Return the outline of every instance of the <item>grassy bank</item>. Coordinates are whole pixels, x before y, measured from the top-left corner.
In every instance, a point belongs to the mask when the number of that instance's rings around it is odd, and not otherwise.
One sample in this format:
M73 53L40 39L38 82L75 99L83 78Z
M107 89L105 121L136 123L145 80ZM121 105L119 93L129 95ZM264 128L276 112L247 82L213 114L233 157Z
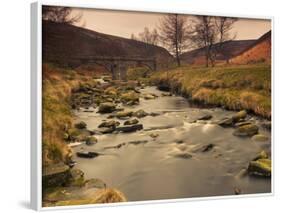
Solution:
M43 95L42 99L43 103L43 143L42 152L43 162L43 166L47 166L61 162L66 162L70 159L72 154L71 151L66 144L64 140L65 129L71 127L73 117L71 111L70 104L70 100L71 90L76 87L82 82L92 81L92 78L90 74L86 72L79 72L63 68L59 68L51 64L43 64Z
M236 110L245 109L253 112L258 115L268 118L271 118L271 66L267 64L251 64L247 65L237 65L214 67L210 68L202 67L182 67L166 71L160 71L151 75L151 82L157 85L167 86L171 90L182 94L183 95L188 96L194 101L200 103L226 107L227 109Z

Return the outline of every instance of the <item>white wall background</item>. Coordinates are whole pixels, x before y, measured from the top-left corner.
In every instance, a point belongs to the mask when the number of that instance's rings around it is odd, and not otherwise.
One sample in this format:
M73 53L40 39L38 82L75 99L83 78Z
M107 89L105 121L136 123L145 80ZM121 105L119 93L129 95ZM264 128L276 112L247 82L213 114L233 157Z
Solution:
M0 115L0 156L1 160L0 179L0 206L1 212L24 212L33 211L29 209L30 175L30 113L30 82L30 3L33 1L19 0L7 0L1 2L0 17L0 55L0 90L1 94ZM275 0L237 0L231 1L219 0L136 0L79 0L84 4L93 3L102 5L110 8L111 6L135 9L144 9L161 11L217 13L221 14L255 16L275 16L274 40L275 54L275 112L274 116L275 122L275 196L269 197L250 198L184 202L178 203L156 204L92 209L72 210L66 212L120 212L124 213L135 212L146 212L150 211L161 212L235 212L273 212L280 211L281 204L281 192L280 188L281 178L280 172L281 140L279 133L280 129L280 102L279 95L281 91L280 82L281 69L280 62L281 53L280 50L280 40L281 36L280 27L280 21L281 17L279 1ZM80 2L72 0L57 1L54 2Z

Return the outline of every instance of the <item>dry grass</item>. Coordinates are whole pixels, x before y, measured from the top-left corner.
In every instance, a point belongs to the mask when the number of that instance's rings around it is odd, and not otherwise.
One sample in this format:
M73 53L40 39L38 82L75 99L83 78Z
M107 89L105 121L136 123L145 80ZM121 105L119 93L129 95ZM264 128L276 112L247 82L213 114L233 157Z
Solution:
M165 84L175 91L191 97L192 100L206 104L221 106L234 110L246 109L264 117L269 118L271 117L271 68L269 64L252 64L250 65L243 65L221 66L210 68L197 66L193 67L183 67L163 72L160 71L152 75L151 81L156 84Z
M72 125L72 115L69 103L69 98L71 93L71 89L77 87L81 82L90 81L92 78L88 75L82 75L78 74L73 70L69 70L55 67L54 65L48 64L43 64L43 132L43 148L42 146L43 154L42 152L43 160L43 166L46 166L50 164L57 163L62 161L67 162L70 158L72 154L71 151L66 144L63 139L65 129Z

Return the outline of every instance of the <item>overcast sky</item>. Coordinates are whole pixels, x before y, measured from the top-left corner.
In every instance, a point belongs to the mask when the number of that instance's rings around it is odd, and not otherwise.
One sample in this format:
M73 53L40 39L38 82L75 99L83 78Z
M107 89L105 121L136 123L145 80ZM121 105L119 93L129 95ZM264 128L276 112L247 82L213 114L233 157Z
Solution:
M164 15L159 13L130 12L122 11L99 10L89 9L74 9L73 13L83 13L82 21L78 25L84 24L84 27L92 30L104 33L123 37L130 38L133 32L136 36L140 32L142 32L144 27L147 27L151 29L157 27L159 24L159 19ZM249 39L256 39L271 29L271 25L270 20L254 19L240 19L233 25L232 33L236 33L236 40Z

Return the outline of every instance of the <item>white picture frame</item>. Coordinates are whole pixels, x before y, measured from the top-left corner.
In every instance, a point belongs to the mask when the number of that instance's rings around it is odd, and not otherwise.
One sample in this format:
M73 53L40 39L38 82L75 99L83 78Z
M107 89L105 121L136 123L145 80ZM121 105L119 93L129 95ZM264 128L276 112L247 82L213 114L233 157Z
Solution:
M43 5L64 6L110 10L131 11L142 12L171 13L201 15L209 15L224 16L259 19L267 19L271 21L272 37L272 46L271 71L272 75L271 77L272 83L271 87L274 88L273 82L274 76L274 17L262 16L249 16L241 14L222 14L203 13L199 11L189 11L184 9L180 11L171 9L169 10L155 10L135 8L128 6L127 8L121 7L111 7L103 6L94 2L85 4L83 3L62 3L58 2L56 3L45 1L40 1L31 4L31 99L32 97L31 104L31 205L32 209L39 211L44 210L51 210L70 209L99 207L110 206L138 205L143 204L154 203L181 202L202 200L225 199L272 196L274 195L274 170L275 165L274 156L275 151L274 146L274 92L272 89L272 125L271 136L272 140L271 145L271 150L273 162L272 166L271 189L270 193L242 195L232 195L224 196L204 197L194 198L172 199L164 200L142 201L121 203L103 204L95 204L71 206L53 207L42 207L42 155L41 157L42 149L41 145L42 137L42 31L42 15L41 13Z

